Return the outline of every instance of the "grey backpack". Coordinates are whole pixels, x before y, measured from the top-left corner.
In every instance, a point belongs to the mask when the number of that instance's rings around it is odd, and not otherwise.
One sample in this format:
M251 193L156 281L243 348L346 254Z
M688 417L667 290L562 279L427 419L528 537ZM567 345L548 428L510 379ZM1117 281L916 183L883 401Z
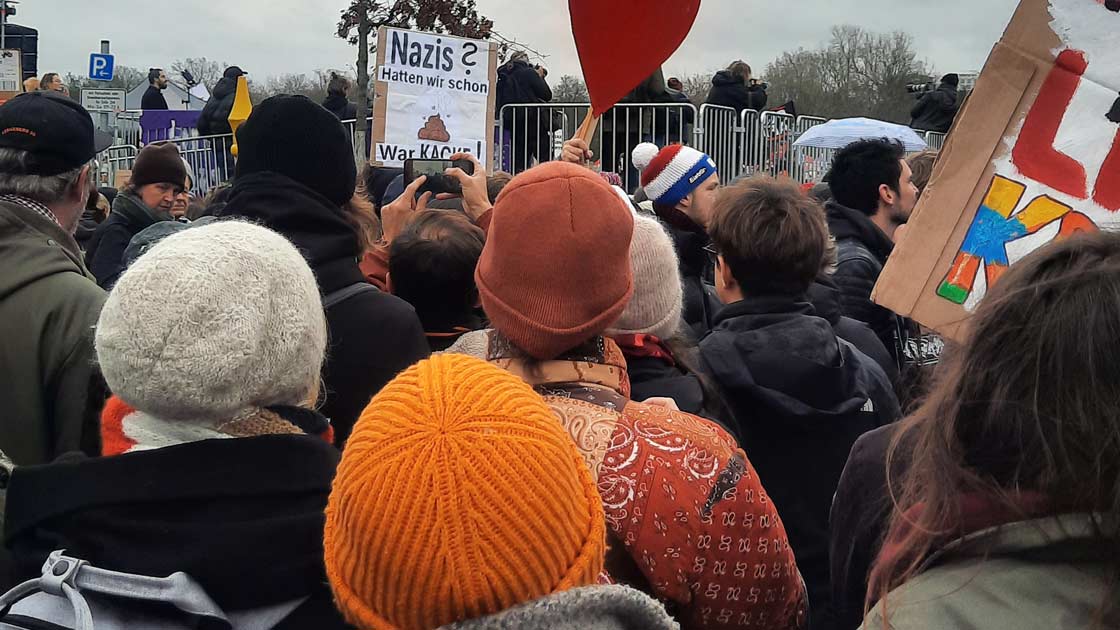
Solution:
M275 626L302 604L302 599L267 608L238 613L225 613L190 576L180 571L162 579L99 569L82 560L66 556L63 551L53 551L44 564L41 577L23 583L0 597L0 630L123 630L127 628L149 628L163 630L266 630Z

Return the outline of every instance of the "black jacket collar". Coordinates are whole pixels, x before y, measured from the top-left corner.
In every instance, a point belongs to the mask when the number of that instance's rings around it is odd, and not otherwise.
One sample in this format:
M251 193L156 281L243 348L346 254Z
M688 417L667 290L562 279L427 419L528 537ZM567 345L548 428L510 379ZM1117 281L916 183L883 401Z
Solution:
M881 229L863 212L840 205L833 200L826 204L828 222L830 230L837 241L845 239L855 239L865 246L881 263L885 264L893 249L893 243Z
M262 172L237 177L233 185L228 204L220 211L223 217L240 217L257 222L285 236L300 250L314 271L323 295L364 280L357 263L361 253L356 229L345 218L343 211L317 192L283 175L272 172Z
M197 580L224 610L243 610L290 600L313 593L325 580L322 558L322 533L325 506L339 455L335 448L316 437L287 435L212 440L110 457L63 460L50 465L16 468L9 490L5 539L23 574L36 574L47 553L58 547L101 568L160 577L183 570Z

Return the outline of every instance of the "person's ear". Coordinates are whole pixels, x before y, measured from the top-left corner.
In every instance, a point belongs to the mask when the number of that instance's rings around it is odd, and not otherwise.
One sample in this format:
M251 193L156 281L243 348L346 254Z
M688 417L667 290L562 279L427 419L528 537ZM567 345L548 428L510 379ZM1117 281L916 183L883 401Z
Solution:
M94 175L91 167L88 163L80 172L74 188L73 194L76 198L76 201L80 201L82 206L84 206L94 191L93 184L93 179Z
M879 195L880 203L889 206L893 206L897 200L897 194L888 184L881 184L879 187Z
M692 207L693 201L694 193L690 193L678 203L677 208L683 212L685 212Z
M726 263L722 255L716 258L716 278L719 288L727 290L733 290L737 288L737 282L732 273L730 268Z

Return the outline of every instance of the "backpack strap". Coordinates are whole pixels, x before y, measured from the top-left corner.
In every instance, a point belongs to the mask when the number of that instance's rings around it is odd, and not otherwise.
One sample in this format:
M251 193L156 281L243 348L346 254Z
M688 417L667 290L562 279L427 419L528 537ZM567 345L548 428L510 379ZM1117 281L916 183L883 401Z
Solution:
M222 628L232 628L224 613L198 584L185 573L177 572L165 578L158 578L122 573L95 568L85 561L63 555L63 550L51 552L43 567L41 577L22 583L0 597L0 620L10 616L12 606L29 595L39 591L47 595L66 598L72 607L75 621L75 630L95 630L94 620L86 594L109 596L119 601L141 601L169 604L186 614L200 618L208 618ZM29 617L28 611L20 611L20 617Z
M327 295L323 299L323 309L327 310L357 295L368 292L379 292L379 290L373 285L363 281L349 285Z

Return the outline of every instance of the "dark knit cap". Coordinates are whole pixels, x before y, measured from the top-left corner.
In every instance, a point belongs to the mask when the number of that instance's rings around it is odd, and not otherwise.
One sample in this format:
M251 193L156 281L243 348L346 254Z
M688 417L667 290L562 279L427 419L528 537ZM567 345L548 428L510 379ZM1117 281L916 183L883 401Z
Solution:
M942 84L947 84L954 87L959 87L959 75L954 73L946 74L941 80Z
M130 182L132 186L138 188L146 185L160 183L167 183L182 187L185 183L187 176L185 164L175 144L168 143L147 144L139 153L133 166Z
M336 116L304 96L281 95L267 99L254 109L246 122L237 131L238 154L236 175L241 176L267 171L279 173L308 187L340 207L349 201L355 191L357 174L350 136Z

